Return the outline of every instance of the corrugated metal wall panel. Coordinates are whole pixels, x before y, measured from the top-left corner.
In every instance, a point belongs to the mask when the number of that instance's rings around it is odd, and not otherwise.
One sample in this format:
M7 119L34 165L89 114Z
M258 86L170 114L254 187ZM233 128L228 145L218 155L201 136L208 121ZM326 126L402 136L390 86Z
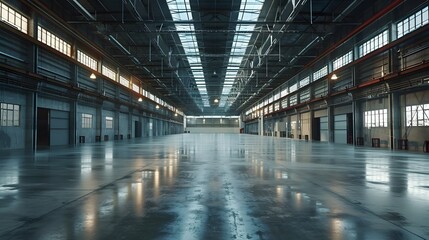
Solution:
M63 82L69 82L71 79L71 63L43 49L39 49L39 56L38 68L37 70L39 74L49 77L54 78Z
M362 82L370 80L377 78L382 77L382 73L383 71L386 75L389 71L389 61L388 56L387 54L383 54L367 60L362 62L358 65L357 64L356 74L357 82Z
M305 102L309 100L310 100L310 89L308 88L304 90L299 93L300 95L299 99L300 103Z
M325 96L327 95L328 91L327 81L325 80L317 82L314 86L314 97L316 98L320 97Z
M15 67L23 68L27 68L29 62L28 59L29 47L31 46L27 42L8 32L0 29L0 61Z
M89 90L96 91L97 89L97 85L98 81L101 81L98 79L90 79L91 72L83 68L79 67L78 70L78 79L79 87Z
M110 81L104 81L103 88L105 96L114 98L116 95L116 89L117 87L115 83Z

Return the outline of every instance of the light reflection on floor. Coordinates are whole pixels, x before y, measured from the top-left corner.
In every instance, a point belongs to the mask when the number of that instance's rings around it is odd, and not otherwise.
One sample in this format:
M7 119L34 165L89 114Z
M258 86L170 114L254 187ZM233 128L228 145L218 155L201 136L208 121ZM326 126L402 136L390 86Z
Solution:
M429 168L428 154L385 151L381 149L356 148L352 146L298 141L281 138L240 135L185 134L146 139L90 144L81 147L42 151L34 155L0 156L0 239L121 239L186 239L420 239L429 238Z

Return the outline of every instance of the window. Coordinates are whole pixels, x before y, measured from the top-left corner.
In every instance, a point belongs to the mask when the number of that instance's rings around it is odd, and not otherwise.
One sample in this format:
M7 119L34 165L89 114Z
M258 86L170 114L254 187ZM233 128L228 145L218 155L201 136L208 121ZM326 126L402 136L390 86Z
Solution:
M364 127L368 128L375 127L388 127L387 114L387 109L380 109L378 110L365 111L364 114Z
M388 30L385 30L385 31L372 38L361 45L359 47L359 57L362 57L375 50L385 45L389 42L388 35Z
M297 94L295 94L289 97L291 98L289 100L290 106L293 106L297 104L298 103L297 100Z
M281 92L280 97L284 97L287 96L288 92L289 94L289 90L286 86Z
M40 26L38 26L38 40L43 43L66 55L71 57L71 45L54 34L48 31Z
M21 14L16 11L5 4L1 2L0 3L0 9L1 7L0 16L0 20L8 24L22 32L27 34L28 32L28 19Z
M113 117L109 117L107 116L105 117L106 123L106 129L112 129L113 127Z
M90 114L88 114L82 113L82 128L92 128L92 117L94 117Z
M274 101L278 100L280 97L280 92L279 92L275 94L274 97Z
M341 67L346 65L352 61L353 59L352 51L349 51L349 52L345 54L337 59L333 61L333 70L335 70L341 68Z
M281 101L281 107L284 108L288 107L289 105L288 104L288 100L289 99L285 98Z
M308 75L307 77L303 79L299 82L299 86L300 88L305 86L309 84L310 83L310 79Z
M276 102L274 105L274 111L279 111L280 109L280 102Z
M420 105L406 106L406 124L408 127L411 126L429 126L429 104L422 104Z
M327 75L328 74L328 70L327 66L325 66L315 72L313 74L313 81L315 81Z
M297 83L294 84L289 87L289 92L293 92L297 90Z
M398 38L399 38L423 26L427 24L428 24L429 20L428 13L428 6L427 6L412 15L398 23L396 24Z
M139 93L140 88L139 87L137 84L133 83L132 84L132 90L138 93Z
M122 76L120 76L120 84L127 87L128 89L130 86L130 81L124 77Z
M116 81L116 72L110 68L104 65L102 65L102 74L107 77L111 79Z
M77 61L90 68L96 71L97 71L97 60L91 57L83 52L79 50L77 52Z
M0 116L1 126L16 126L16 127L20 125L20 106L18 105L13 104L1 103L1 109Z

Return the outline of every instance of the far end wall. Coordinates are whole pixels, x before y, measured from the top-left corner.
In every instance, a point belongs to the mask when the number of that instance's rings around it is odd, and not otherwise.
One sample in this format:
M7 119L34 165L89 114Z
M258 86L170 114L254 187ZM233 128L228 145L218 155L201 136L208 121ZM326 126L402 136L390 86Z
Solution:
M190 133L240 133L240 128L236 127L188 127L184 130Z

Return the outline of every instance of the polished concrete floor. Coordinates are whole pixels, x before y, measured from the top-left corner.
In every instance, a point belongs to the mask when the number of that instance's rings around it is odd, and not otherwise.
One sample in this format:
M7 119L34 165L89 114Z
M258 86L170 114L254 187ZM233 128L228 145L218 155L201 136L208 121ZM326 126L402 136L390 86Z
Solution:
M2 152L0 158L0 239L223 239L429 239L429 155L424 153L412 153L404 151L393 152L386 150L292 140L288 139L247 135L207 134L184 134L143 139L89 144L78 147L46 150L31 154L15 152Z

